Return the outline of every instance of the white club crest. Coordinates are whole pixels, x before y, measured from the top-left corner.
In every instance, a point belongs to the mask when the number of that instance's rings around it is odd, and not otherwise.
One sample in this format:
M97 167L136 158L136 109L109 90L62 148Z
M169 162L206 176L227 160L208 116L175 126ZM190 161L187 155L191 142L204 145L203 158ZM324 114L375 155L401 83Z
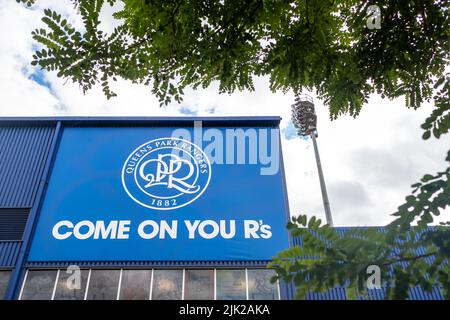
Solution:
M211 166L209 160L201 149L190 141L169 137L152 140L136 148L129 156L125 162L122 172L122 181L124 189L133 200L141 205L152 209L165 210L180 208L196 200L207 189L211 176Z

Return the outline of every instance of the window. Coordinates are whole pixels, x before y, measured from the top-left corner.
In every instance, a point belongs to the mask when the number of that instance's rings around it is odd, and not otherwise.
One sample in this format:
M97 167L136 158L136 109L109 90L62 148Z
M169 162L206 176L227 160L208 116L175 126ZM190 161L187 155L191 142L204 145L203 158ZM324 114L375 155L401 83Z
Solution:
M117 299L117 294L120 274L120 270L91 270L91 272L88 290L87 297L88 300L113 300Z
M11 271L7 270L4 270L0 271L0 300L4 299L5 294L8 286L9 280L11 273Z
M183 270L154 270L153 282L152 287L152 295L151 299L158 300L178 300L182 299Z
M249 300L279 300L278 283L271 284L270 281L271 277L275 275L274 270L268 269L257 269L253 270L249 269L248 272L248 284Z
M77 271L69 272L64 269L60 270L60 271L54 297L55 300L83 300L85 296L86 286L89 273L89 270L81 270ZM78 277L79 281L75 278Z
M31 270L27 272L26 277L25 284L23 288L20 300L51 300L53 292L56 278L57 274L57 270Z
M233 270L217 270L217 300L246 300L246 281L245 270L239 269Z
M185 270L185 287L184 300L214 300L214 270Z
M150 291L151 276L152 270L123 270L120 290L120 294L119 299L126 300L145 300L149 299Z
M159 300L272 300L280 300L279 283L270 283L271 277L275 275L275 271L270 269L126 269L75 269L70 272L66 269L53 270L45 269L31 269L27 271L19 299L26 300L117 300L146 300L150 299ZM7 287L11 272L10 270L0 270L0 300L4 295Z

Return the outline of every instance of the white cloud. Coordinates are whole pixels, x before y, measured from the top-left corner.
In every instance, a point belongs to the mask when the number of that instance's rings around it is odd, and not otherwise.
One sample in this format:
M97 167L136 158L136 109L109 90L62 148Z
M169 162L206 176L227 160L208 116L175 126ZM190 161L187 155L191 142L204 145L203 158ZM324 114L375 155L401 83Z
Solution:
M329 121L327 108L316 99L319 133L318 142L335 225L383 225L391 220L390 215L410 191L410 185L418 181L423 174L435 172L445 167L444 157L450 143L449 137L424 142L421 138L420 125L432 109L429 105L415 111L406 109L402 98L391 102L374 95L357 119L345 116L333 121ZM157 100L150 92L150 88L120 80L111 85L119 96L110 100L106 99L98 86L84 96L77 85L58 79L54 73L42 73L41 78L50 84L50 89L30 79L31 75L36 74L36 69L30 66L33 42L30 31L42 24L40 20L43 8L50 7L60 12L79 28L82 24L70 1L59 1L41 0L33 10L27 9L13 1L0 0L0 77L0 116L72 115L107 116L166 116L181 115L181 106L176 104L161 108ZM278 115L283 118L281 128L288 127L293 94L273 93L269 91L267 78L257 78L255 82L256 92L238 92L232 95L218 95L216 83L206 90L187 90L182 106L201 116L210 116L213 109L216 116L229 116ZM311 142L298 138L282 139L291 214L305 213L318 215L323 218L323 209L314 155ZM110 18L112 10L108 7L101 15L106 19L102 28L106 31L111 30L116 23Z
M0 41L2 44L0 48L0 69L1 115L38 115L42 113L52 113L57 101L50 93L48 89L39 85L34 81L29 78L32 73L29 62L32 55L31 26L33 22L40 19L40 13L25 9L11 1L0 1Z

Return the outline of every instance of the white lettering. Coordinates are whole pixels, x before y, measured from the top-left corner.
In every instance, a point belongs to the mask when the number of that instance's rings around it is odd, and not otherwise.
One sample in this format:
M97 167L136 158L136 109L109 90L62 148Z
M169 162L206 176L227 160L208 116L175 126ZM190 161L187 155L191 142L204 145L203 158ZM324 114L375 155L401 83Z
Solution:
M199 235L203 238L206 239L211 239L216 237L219 233L219 226L215 221L211 220L206 220L202 222L201 222L198 228ZM212 231L209 233L207 233L205 229L207 227L210 226L212 227Z
M84 240L87 239L93 235L95 231L95 225L91 221L85 220L80 222L75 225L73 233L76 238L80 240ZM88 231L83 234L80 229L84 227L88 227Z
M60 240L64 240L71 236L73 232L69 231L68 232L61 234L59 231L59 229L63 226L64 226L70 229L73 229L73 223L67 220L63 220L55 224L52 230L52 234L54 238Z
M129 237L130 226L131 220L125 220L121 221L113 220L106 224L103 220L92 222L87 220L81 221L75 224L67 220L63 220L55 224L52 230L52 234L55 239L64 240L73 235L76 239L83 240L90 238L97 239L128 239ZM63 227L67 228L68 231L61 233Z
M188 230L189 235L189 239L194 239L195 237L195 232L200 222L199 220L195 220L193 224L188 220L185 220L185 224Z
M228 233L227 234L226 227L226 221L224 220L220 220L220 232L221 236L225 239L230 239L234 237L236 233L235 220L230 220L229 223L229 227L230 229Z
M139 225L138 229L138 233L141 238L146 239L152 239L157 235L159 231L159 227L157 223L155 221L151 220L146 220ZM152 227L152 231L150 233L146 233L144 230L145 226L146 228L147 226L151 226Z
M258 234L257 233L259 226L258 222L254 220L245 220L244 223L244 227L245 237L246 239L251 238L259 238Z
M160 226L160 234L159 238L161 239L165 239L165 234L167 233L172 239L176 239L177 237L177 229L178 221L172 221L172 225L170 227L169 225L166 221L162 220Z
M83 220L76 223L66 220L61 220L54 225L52 229L52 234L55 239L60 240L65 240L72 236L79 240L85 240L90 238L95 240L114 239L130 239L131 220L117 220L105 221L101 220L95 221ZM236 235L236 220L221 220L217 221L211 220L184 220L184 224L188 233L188 239L196 239L196 237L207 240L213 239L219 237L226 239L233 239ZM169 221L163 220L159 221L149 220L144 220L138 226L136 235L143 239L177 239L178 233L178 220L173 220ZM271 226L263 223L263 220L244 220L243 222L245 239L268 239L272 237Z
M272 232L270 231L271 227L268 225L262 225L261 228L261 237L265 239L268 239L272 237Z
M101 238L103 239L107 239L108 237L115 240L116 236L117 226L118 221L114 220L108 224L108 227L105 227L105 225L104 221L97 221L94 234L94 239L99 239L101 232Z
M129 238L129 234L131 221L129 220L121 220L123 221L119 221L119 225L118 230L117 239L127 239Z

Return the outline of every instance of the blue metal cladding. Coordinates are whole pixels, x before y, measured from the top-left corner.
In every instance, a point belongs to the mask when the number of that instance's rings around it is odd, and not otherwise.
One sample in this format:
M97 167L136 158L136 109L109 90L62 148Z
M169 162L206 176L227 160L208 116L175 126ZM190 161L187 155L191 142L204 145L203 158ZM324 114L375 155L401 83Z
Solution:
M339 287L328 290L328 291L323 293L319 293L309 292L307 295L307 300L346 300L346 289L342 287Z
M15 266L22 242L20 241L0 241L0 266L1 268L5 268L14 267Z
M0 267L5 268L13 268L16 264L22 243L21 239L22 235L19 236L19 231L23 230L28 214L28 208L32 207L34 202L43 170L48 154L51 141L53 136L54 126L48 125L26 125L4 123L0 123L0 209L10 209L10 213L8 221L9 232L3 236L9 235L15 239L6 239L2 238L0 242ZM15 217L10 215L15 213Z
M430 293L423 290L418 286L409 289L409 296L411 300L442 300L444 299L438 287L434 286L433 287L432 291Z
M32 208L44 168L52 140L55 126L45 125L20 125L4 124L0 123L0 208Z
M0 208L12 210L26 209L29 213L25 227L21 219L13 219L18 223L12 226L16 231L24 227L21 242L15 244L13 249L6 245L5 257L14 257L2 263L8 264L12 271L8 287L4 299L11 299L17 296L24 273L24 265L30 240L32 236L36 214L44 186L44 174L48 172L50 155L54 152L55 140L55 133L59 127L59 123L47 122L30 122L26 124L19 121L10 121L0 118Z
M342 287L337 287L322 293L309 292L306 297L307 300L347 300L347 295L346 288ZM429 294L421 288L419 286L415 286L409 290L409 300L443 300L443 297L438 287L434 286ZM386 293L386 287L381 287L381 289L369 289L367 293L369 295L365 298L363 297L359 297L359 300L384 300Z

